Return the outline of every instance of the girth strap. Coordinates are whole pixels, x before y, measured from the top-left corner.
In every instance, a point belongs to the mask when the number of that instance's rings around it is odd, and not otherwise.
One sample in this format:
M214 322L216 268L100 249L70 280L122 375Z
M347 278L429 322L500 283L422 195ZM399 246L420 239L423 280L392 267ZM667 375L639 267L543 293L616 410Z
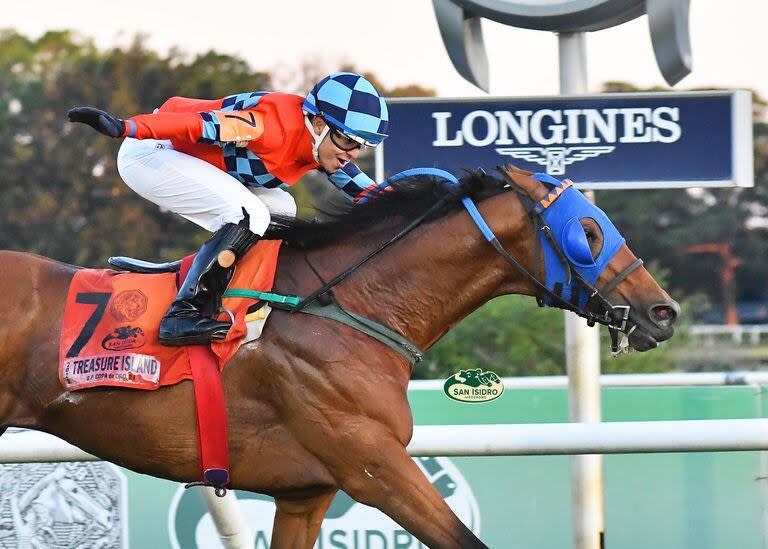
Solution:
M295 313L302 313L334 320L357 330L371 337L393 349L414 364L422 360L423 351L407 339L396 332L376 322L343 308L332 297L328 303L322 303L318 300L314 300L297 310L296 305L302 302L302 298L295 296L289 296L267 292L262 292L246 289L229 289L224 293L224 297L236 297L256 299L268 302L275 309Z

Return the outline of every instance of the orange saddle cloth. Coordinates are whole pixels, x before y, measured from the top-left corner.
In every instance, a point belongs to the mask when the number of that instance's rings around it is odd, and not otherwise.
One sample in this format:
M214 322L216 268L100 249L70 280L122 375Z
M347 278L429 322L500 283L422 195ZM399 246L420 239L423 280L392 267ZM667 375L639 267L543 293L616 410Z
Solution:
M158 331L160 321L177 292L176 273L143 274L94 269L78 270L69 285L59 345L59 376L64 388L71 390L97 386L127 387L150 390L193 378L186 347L168 347L158 344ZM245 288L269 292L273 284L281 241L264 240L255 245L238 264L229 286L233 288ZM220 370L237 351L247 330L245 320L248 307L255 303L255 298L228 298L223 299L223 305L235 315L235 322L225 339L212 343L211 347L218 360Z

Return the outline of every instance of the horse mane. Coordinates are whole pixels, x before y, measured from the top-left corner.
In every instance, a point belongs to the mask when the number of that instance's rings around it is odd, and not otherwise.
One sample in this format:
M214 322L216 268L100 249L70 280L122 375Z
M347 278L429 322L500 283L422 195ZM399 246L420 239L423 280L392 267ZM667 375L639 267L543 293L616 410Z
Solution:
M319 210L324 219L304 219L275 216L264 238L283 240L286 247L297 249L314 249L333 243L348 235L372 229L388 220L396 218L402 220L404 225L423 214L439 200L450 195L442 207L437 209L425 221L437 219L461 208L461 197L468 196L477 202L505 191L505 182L480 170L467 173L461 180L458 188L444 184L443 180L430 176L420 175L402 179L362 204L347 203L328 210Z

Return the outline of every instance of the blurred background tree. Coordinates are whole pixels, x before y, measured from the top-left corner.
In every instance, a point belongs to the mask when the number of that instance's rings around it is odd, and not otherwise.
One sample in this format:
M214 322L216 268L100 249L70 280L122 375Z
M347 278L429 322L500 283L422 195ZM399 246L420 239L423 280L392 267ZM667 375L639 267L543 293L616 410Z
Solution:
M83 266L102 266L107 256L123 252L154 260L183 255L196 248L204 235L197 227L173 215L163 214L154 205L134 194L120 179L115 164L119 141L102 138L86 128L74 126L66 122L66 112L75 105L93 105L122 116L150 112L171 96L184 94L199 97L221 97L233 91L270 88L269 74L253 70L241 59L210 52L188 59L177 50L164 57L146 49L139 35L127 49L98 50L91 40L65 31L48 33L33 41L8 30L0 32L0 106L0 144L0 172L3 178L0 195L4 215L0 219L0 247L30 251Z

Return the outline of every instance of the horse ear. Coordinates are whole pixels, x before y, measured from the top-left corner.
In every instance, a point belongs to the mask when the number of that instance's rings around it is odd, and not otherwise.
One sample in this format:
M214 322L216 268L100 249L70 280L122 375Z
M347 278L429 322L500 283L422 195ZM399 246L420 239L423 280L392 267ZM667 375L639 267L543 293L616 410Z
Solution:
M502 169L509 179L521 188L533 200L537 201L547 196L549 191L544 184L532 177L533 172L521 169L507 162Z

